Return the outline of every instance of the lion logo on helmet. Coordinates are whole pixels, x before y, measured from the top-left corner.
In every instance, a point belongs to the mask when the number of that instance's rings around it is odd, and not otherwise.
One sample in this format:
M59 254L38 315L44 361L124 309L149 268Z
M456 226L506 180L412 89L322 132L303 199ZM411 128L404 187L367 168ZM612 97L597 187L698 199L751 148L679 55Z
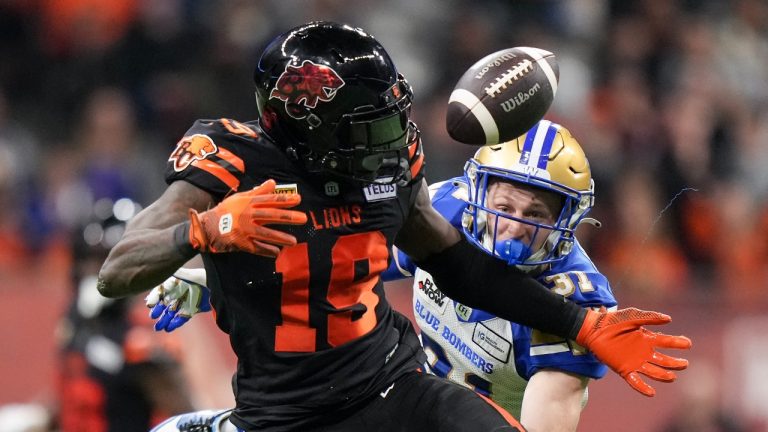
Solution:
M180 172L196 161L202 160L209 156L218 152L218 148L211 138L206 135L196 134L181 139L178 143L176 148L168 160L173 162L174 171Z
M337 92L345 83L335 70L327 66L317 64L306 59L299 67L287 65L285 70L278 79L274 89L270 92L270 98L277 98L285 102L285 110L292 118L303 119L308 115L307 108L315 108L318 102L329 102L334 98Z

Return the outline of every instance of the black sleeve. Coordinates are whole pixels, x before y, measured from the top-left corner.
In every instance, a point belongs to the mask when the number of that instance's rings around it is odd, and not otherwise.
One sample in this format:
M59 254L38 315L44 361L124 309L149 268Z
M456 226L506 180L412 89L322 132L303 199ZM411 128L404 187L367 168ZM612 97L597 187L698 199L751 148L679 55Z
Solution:
M436 284L447 296L468 306L486 311L502 318L552 334L571 339L575 339L586 315L586 310L561 296L551 292L531 277L518 269L490 256L469 243L466 239L462 238L458 243L417 263L419 267L431 274Z

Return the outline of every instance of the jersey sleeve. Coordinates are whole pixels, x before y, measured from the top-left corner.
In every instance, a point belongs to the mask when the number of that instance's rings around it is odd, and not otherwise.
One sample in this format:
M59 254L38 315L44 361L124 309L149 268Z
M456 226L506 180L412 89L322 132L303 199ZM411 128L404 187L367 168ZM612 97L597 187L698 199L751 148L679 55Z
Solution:
M409 170L411 171L407 174L409 179L409 184L415 184L421 181L424 176L425 156L420 134L419 132L408 146Z
M168 184L178 180L184 180L210 193L220 199L233 192L239 190L240 184L245 174L245 164L240 154L240 148L248 139L256 138L256 132L245 125L236 121L227 119L217 120L197 120L178 143L168 159L165 177Z
M461 215L466 204L458 198L456 194L458 178L447 181L439 182L429 186L429 193L433 207L446 219L454 226L461 230ZM391 281L409 278L414 276L417 267L411 258L397 248L393 246L392 251L392 259L386 271L382 273L381 277L383 281Z
M436 211L455 227L461 231L461 220L464 210L467 206L465 184L462 178L456 177L446 181L435 183L429 187L429 191L432 204Z
M381 279L385 282L404 279L413 277L417 268L416 265L410 257L396 247L392 245L392 259L390 262L389 266L381 275Z
M519 368L523 368L527 379L542 368L557 369L596 379L603 377L607 371L607 367L600 362L594 355L573 341L528 328L519 328L518 335L524 346L523 349L528 358L517 358ZM552 269L536 278L549 289L584 307L616 309L617 304L607 278L597 270L581 247L577 246L565 262L553 265Z

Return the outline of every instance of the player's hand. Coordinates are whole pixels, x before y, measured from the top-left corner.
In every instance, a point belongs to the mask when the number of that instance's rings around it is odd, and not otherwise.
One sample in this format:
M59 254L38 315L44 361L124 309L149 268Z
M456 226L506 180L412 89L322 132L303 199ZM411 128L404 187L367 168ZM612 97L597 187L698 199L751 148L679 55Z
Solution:
M280 224L303 225L308 221L305 213L286 209L298 205L302 199L298 193L284 194L274 194L275 180L267 180L261 185L249 191L236 193L226 198L215 207L202 213L190 209L190 244L198 251L215 253L241 251L276 258L282 246L291 246L296 244L296 237L278 230L266 227L267 224Z
M671 317L662 313L640 310L633 307L614 311L597 311L589 310L577 337L576 342L589 349L603 362L628 382L631 387L649 397L655 395L655 389L642 380L640 374L661 382L672 382L677 378L673 370L684 370L688 365L688 360L681 358L676 358L657 352L656 348L690 349L691 340L684 336L674 336L649 331L642 326L665 324L671 322Z
M206 312L211 310L210 301L210 292L206 285L206 274L204 269L190 269L180 268L169 278L160 285L151 290L145 299L146 304L150 311L150 317L156 320L154 327L157 332L163 330L170 332L183 325L194 315L200 312Z

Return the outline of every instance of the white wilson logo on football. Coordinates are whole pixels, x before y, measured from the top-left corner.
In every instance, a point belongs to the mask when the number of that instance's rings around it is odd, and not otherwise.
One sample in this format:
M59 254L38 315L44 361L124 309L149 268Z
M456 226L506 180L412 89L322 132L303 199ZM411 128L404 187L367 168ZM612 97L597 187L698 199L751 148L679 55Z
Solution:
M518 94L508 99L500 104L502 108L505 112L509 112L513 110L518 106L524 103L537 93L541 87L539 83L537 83L526 92L518 92Z

